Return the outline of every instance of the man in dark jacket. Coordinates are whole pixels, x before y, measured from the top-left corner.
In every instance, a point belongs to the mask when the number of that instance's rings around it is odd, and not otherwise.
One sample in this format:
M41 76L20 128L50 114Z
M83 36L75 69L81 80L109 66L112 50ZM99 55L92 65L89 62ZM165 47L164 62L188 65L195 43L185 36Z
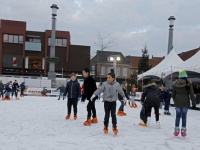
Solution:
M3 96L4 84L2 82L2 80L0 80L0 93L3 100Z
M147 126L151 125L150 124L151 116L151 110L153 106L155 111L156 117L156 122L157 128L160 128L159 115L160 97L159 99L159 97L157 87L154 81L152 81L147 85L145 87L143 95L142 93L142 98L141 100L143 104L146 97L146 101L147 115Z
M74 120L78 119L77 118L77 104L78 100L80 100L81 95L81 91L79 81L78 83L77 78L75 74L71 74L71 80L68 82L67 83L63 97L64 95L65 97L68 93L68 99L67 103L68 111L68 116L67 114L66 119L70 119L71 112L71 108L73 104L74 116Z
M15 80L12 86L12 98L14 93L15 93L15 96L17 100L17 96L19 85L17 81L18 80Z
M21 83L20 86L21 92L20 97L24 97L25 84L25 82Z
M84 123L84 125L91 125L91 123L97 123L98 121L96 114L95 101L91 100L91 98L93 94L97 89L96 83L94 79L90 76L90 70L88 68L84 68L82 72L84 77L84 94L82 96L83 101L85 99L87 99L89 101L87 107L87 113L88 111L87 119ZM91 111L93 115L93 119L91 121ZM98 97L97 95L96 100Z
M179 72L179 79L176 80L173 84L172 99L173 97L175 108L176 106L176 113L175 128L174 135L177 136L179 135L180 130L179 126L180 120L181 117L182 119L182 123L181 134L183 137L186 136L186 121L188 108L190 107L190 99L192 102L192 108L195 109L196 105L196 103L193 90L192 83L187 79L187 75L186 71L182 70L184 71Z

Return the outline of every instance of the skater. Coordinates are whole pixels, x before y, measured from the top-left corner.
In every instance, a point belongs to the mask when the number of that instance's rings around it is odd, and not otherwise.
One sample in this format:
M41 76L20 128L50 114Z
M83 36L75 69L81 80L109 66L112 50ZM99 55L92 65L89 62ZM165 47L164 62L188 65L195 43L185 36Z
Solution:
M171 113L169 111L170 101L172 93L170 89L168 89L168 90L164 92L164 100L165 104L164 111L164 115L171 115Z
M124 103L123 98L118 92L118 98L121 103L121 104L117 113L119 116L126 116L127 115L124 111ZM126 91L127 84L124 80L124 82L122 82L121 87L125 95L128 100L130 99L127 94Z
M159 97L157 87L154 81L150 81L148 85L145 86L144 93L142 94L142 98L141 100L143 104L146 97L146 101L147 115L147 126L150 126L151 116L151 111L152 107L153 107L155 111L156 121L157 128L160 128L159 115L160 97L159 99Z
M12 98L14 93L15 93L15 98L18 99L17 97L18 95L18 91L19 85L17 81L18 80L15 80L12 86Z
M127 86L127 95L128 95L130 100L129 100L129 106L131 106L131 102L130 102L131 101L132 89L132 85L129 83Z
M61 95L62 96L64 101L64 95L63 95L65 91L65 88L63 84L61 82L60 86L55 90L58 91L59 90L60 91L58 100L60 100Z
M20 97L24 97L25 84L25 82L21 83L20 86L21 92Z
M200 102L200 89L198 84L196 84L193 90L194 90L194 94L196 95L196 104L199 104Z
M115 78L115 74L111 73L110 72L107 76L107 81L103 83L100 89L96 90L92 96L92 100L95 99L95 98L98 94L102 92L104 93L103 97L104 103L104 109L105 113L104 124L104 133L106 134L108 133L108 129L110 113L111 113L112 121L113 130L114 134L116 134L118 133L117 126L116 109L116 102L118 98L118 92L121 95L122 99L120 98L122 101L125 101L125 94L120 86L118 82L116 82Z
M84 84L82 84L81 89L81 97L85 97L84 96ZM85 99L82 98L81 101L81 102L85 102Z
M45 88L47 87L43 87L43 90L41 91L41 95L44 97L48 96L46 94L50 91Z
M98 95L98 99L100 102L101 93ZM102 86L99 84L98 87L98 89Z
M158 85L158 93L160 100L160 105L159 109L162 109L163 104L164 100L164 96L165 92L163 87L160 85Z
M88 68L84 68L82 72L84 77L84 95L83 93L82 98L83 102L86 98L89 101L87 105L87 110L88 114L87 115L87 119L83 124L86 126L91 125L91 123L98 123L98 120L96 115L95 100L92 101L91 97L96 90L97 88L95 80L90 76L90 70ZM91 121L91 114L93 118ZM96 100L98 97L97 95ZM92 111L92 115L91 113Z
M80 101L81 93L80 85L75 74L73 72L71 75L71 80L68 82L67 83L63 97L64 96L68 95L67 107L68 109L68 116L67 114L66 119L70 119L71 113L71 108L73 104L74 116L74 120L78 119L77 118L77 104L79 99Z
M134 84L132 87L130 99L131 103L130 107L133 108L137 108L137 105L135 101L136 91L137 89Z
M12 92L12 81L10 81L7 85L5 89L5 96L4 100L11 100L10 96Z
M180 130L179 126L180 120L181 117L182 119L182 123L181 134L183 137L186 136L186 125L187 113L188 109L190 106L190 98L192 102L192 108L195 109L196 105L196 103L193 90L191 80L190 82L187 78L187 74L185 70L179 72L179 79L176 80L173 84L172 99L173 97L175 108L176 106L176 111L175 128L174 135L177 136L179 135Z
M3 101L3 96L4 84L3 85L2 80L0 80L0 94Z

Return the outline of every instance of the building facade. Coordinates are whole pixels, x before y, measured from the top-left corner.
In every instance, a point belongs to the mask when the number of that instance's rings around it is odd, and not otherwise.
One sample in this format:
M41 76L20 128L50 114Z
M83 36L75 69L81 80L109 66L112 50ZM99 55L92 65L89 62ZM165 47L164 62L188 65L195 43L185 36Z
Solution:
M0 74L24 75L31 76L47 76L49 68L49 64L46 62L45 58L50 56L50 52L51 30L46 30L45 32L31 31L26 31L26 22L20 21L0 20L0 59L3 61L0 61L0 67L1 68ZM58 78L62 76L67 77L72 72L76 72L80 74L82 70L79 68L90 67L90 61L83 61L90 57L90 46L83 46L71 45L70 38L70 31L56 31L56 40L55 57L58 57L59 59L55 66L55 71ZM76 54L81 52L85 55L79 56ZM74 60L80 60L75 62Z

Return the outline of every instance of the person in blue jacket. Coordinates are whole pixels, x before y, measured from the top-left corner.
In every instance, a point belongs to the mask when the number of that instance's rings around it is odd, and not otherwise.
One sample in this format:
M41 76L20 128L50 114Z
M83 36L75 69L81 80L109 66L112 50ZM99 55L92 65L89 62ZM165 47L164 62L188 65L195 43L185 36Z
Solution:
M68 93L67 109L68 107L68 116L67 114L66 119L70 119L71 113L71 108L73 104L74 116L74 120L78 119L77 118L77 105L78 100L80 100L81 95L81 91L79 81L78 83L77 78L75 74L71 74L71 80L68 82L67 83L63 97L64 95L65 97Z
M23 97L24 97L25 84L25 82L24 82L20 84L21 93L20 96Z

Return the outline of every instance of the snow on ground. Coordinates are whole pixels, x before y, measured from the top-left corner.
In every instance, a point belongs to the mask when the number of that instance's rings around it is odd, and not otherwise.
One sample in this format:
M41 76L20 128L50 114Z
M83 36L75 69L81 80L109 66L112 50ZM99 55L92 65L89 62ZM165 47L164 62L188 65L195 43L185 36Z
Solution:
M138 126L139 120L139 114L141 107L138 102L139 107L135 109L125 106L125 112L127 112L127 116L123 117L117 117L118 123L119 134L115 137L112 131L112 125L110 119L109 134L105 135L103 132L103 124L104 112L103 103L99 101L96 102L96 106L99 123L88 126L83 126L83 123L86 119L86 108L87 102L83 103L79 102L78 107L78 118L76 121L72 119L68 120L65 120L66 112L66 100L62 100L58 101L56 97L40 97L28 96L20 100L0 101L0 150L76 150L197 150L200 146L200 127L199 129L200 122L199 115L200 117L200 112L198 111L189 110L188 115L188 123L187 130L188 136L184 138L180 137L174 137L173 134L174 127L175 111L173 107L169 108L173 116L168 116L160 115L161 129L156 129L156 126L153 111L152 112L151 127L144 127ZM162 109L160 113L164 113ZM118 108L120 103L118 102Z

